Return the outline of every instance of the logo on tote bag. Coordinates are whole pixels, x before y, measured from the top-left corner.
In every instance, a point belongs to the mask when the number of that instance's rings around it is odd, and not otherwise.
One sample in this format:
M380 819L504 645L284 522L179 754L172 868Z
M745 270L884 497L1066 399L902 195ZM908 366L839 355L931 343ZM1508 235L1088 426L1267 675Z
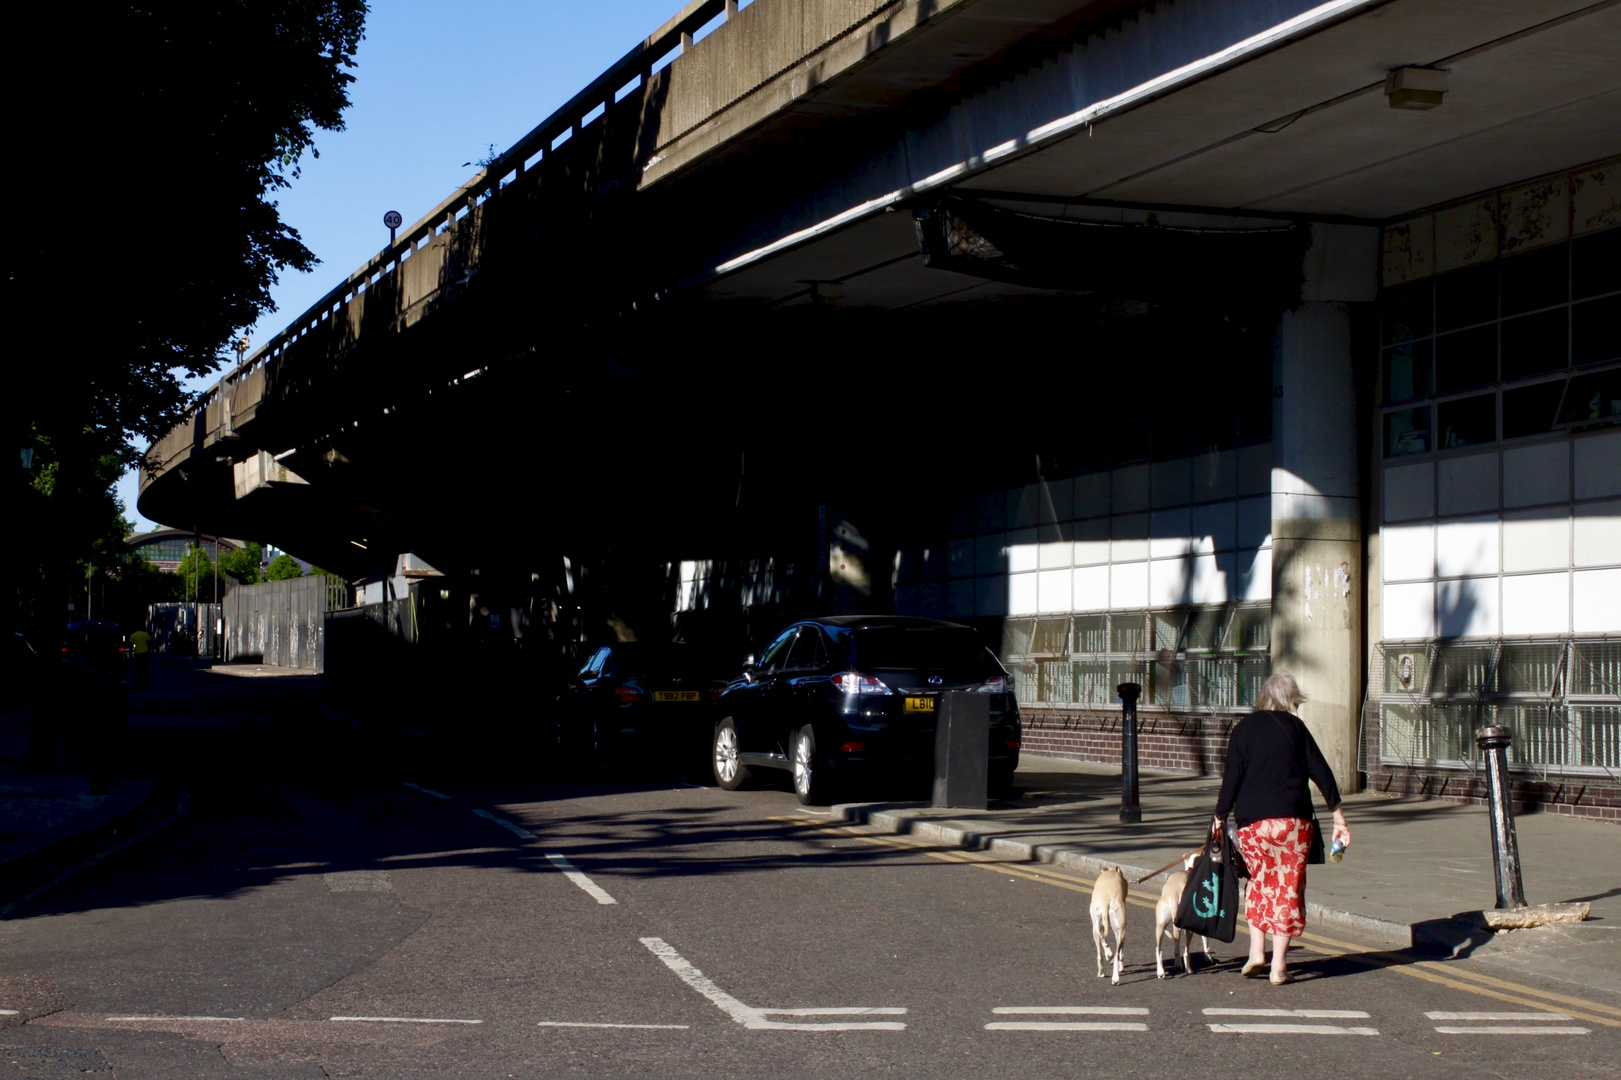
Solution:
M1225 915L1225 910L1220 907L1220 875L1214 872L1210 877L1201 883L1201 891L1208 891L1211 895L1207 898L1201 895L1194 898L1193 903L1194 912L1202 918L1214 918Z

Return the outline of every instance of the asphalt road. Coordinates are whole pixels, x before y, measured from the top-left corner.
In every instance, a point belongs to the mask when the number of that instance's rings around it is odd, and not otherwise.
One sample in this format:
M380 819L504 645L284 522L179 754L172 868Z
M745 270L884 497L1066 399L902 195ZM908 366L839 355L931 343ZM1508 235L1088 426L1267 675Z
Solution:
M233 1077L984 1077L1165 1076L1573 1077L1621 1075L1621 1002L1529 977L1510 982L1466 961L1424 964L1328 935L1296 954L1299 983L1281 988L1237 974L1241 946L1213 944L1216 962L1188 977L1154 978L1151 895L1134 894L1121 986L1099 978L1087 921L1088 883L1056 870L1001 863L840 826L800 808L786 787L733 793L666 780L636 785L548 782L490 784L438 776L425 766L410 782L346 777L340 767L285 783L264 768L193 793L192 813L169 829L91 868L0 922L0 1009L0 1076Z

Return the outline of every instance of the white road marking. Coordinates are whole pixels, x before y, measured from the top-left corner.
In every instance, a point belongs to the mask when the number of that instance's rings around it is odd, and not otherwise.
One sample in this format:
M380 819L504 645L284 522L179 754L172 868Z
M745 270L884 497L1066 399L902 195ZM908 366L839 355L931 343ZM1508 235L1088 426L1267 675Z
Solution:
M1548 1025L1532 1026L1504 1025L1477 1027L1439 1026L1434 1029L1437 1033L1446 1034L1490 1035L1585 1035L1590 1033L1589 1029L1570 1026L1554 1026Z
M760 1008L753 1010L761 1014L806 1016L855 1015L905 1015L908 1010L903 1007L826 1007L824 1008L789 1008L785 1009L767 1008Z
M439 1024L457 1024L474 1025L483 1023L483 1019L458 1019L436 1018L404 1017L350 1016L335 1016L328 1018L333 1022L361 1022Z
M440 800L450 800L450 796L411 782L405 782L402 786L412 789Z
M497 824L505 828L524 839L537 839L536 835L520 826L481 808L472 808L472 813Z
M160 1022L174 1022L178 1021L197 1022L242 1022L246 1018L238 1017L192 1016L144 1015L132 1015L130 1016L110 1016L105 1019L109 1022L141 1022L145 1021Z
M587 875L580 871L563 855L556 853L547 853L545 857L573 883L595 899L602 905L610 905L617 904L617 900L592 881Z
M1522 1012L1486 1011L1452 1012L1448 1011L1428 1011L1424 1014L1427 1019L1445 1021L1569 1021L1573 1018L1562 1013L1544 1012Z
M555 1021L540 1021L536 1026L549 1027L583 1028L633 1029L652 1030L688 1030L691 1025L679 1024L650 1024L616 1023L565 1022Z
M1039 1014L1077 1014L1100 1015L1147 1015L1150 1009L1141 1007L1109 1006L1040 1006L1038 1007L994 1007L991 1012L998 1015Z
M992 1022L984 1025L985 1030L1000 1031L1138 1031L1145 1032L1149 1029L1146 1023L1136 1022L1066 1022L1014 1021L1012 1022Z
M0 1015L19 1015L19 1010L11 1009L0 1009Z
M1203 1014L1209 1016L1293 1017L1315 1019L1368 1019L1370 1014L1364 1011L1348 1010L1289 1009L1275 1008L1204 1008Z
M1274 1024L1259 1023L1255 1024L1208 1024L1210 1031L1218 1033L1263 1034L1361 1035L1379 1035L1378 1029L1368 1027L1342 1027L1330 1025L1296 1024Z
M842 1031L849 1030L904 1030L906 1025L901 1022L885 1021L829 1023L792 1023L765 1019L767 1012L798 1014L792 1010L765 1010L751 1007L724 991L660 937L642 937L639 941L684 982L741 1025L752 1030ZM890 1014L904 1013L904 1009L890 1011ZM878 1011L862 1009L862 1013Z

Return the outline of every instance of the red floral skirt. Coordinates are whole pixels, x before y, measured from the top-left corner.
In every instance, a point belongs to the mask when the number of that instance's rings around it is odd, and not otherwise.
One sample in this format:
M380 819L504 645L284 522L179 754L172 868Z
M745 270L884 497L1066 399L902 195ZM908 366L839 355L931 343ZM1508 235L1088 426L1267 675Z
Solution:
M1304 894L1306 865L1311 843L1312 828L1310 820L1292 818L1271 818L1254 822L1237 830L1240 851L1251 875L1246 897L1246 917L1251 925L1265 932L1289 938L1299 937L1304 931Z

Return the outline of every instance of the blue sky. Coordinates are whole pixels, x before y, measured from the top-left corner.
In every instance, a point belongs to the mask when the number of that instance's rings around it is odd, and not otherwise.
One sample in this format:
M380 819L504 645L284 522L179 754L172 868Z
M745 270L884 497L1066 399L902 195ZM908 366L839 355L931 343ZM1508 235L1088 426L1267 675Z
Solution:
M255 346L291 321L388 242L382 214L397 209L409 225L477 172L461 164L485 156L489 145L506 149L677 11L683 0L458 0L374 0L354 73L345 131L317 134L318 159L305 158L300 178L278 197L283 217L323 262L311 273L286 272L272 293L278 309L247 331ZM132 471L117 487L128 517L141 531L158 527L136 513L137 479ZM198 389L217 380L217 373L196 383Z

